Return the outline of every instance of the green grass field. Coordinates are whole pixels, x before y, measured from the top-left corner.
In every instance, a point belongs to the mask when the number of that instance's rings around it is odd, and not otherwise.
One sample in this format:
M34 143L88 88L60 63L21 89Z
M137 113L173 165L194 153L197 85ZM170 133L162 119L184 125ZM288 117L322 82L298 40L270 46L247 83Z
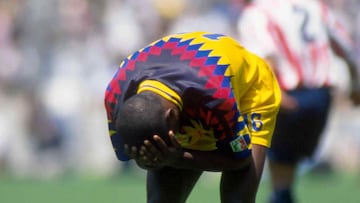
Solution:
M110 203L114 202L121 203L138 203L145 202L145 179L143 173L129 173L112 178L102 179L104 178L77 177L70 176L55 180L21 180L9 177L0 177L0 203L98 203L102 202ZM314 175L308 174L298 179L298 185L296 189L299 203L360 203L360 178L350 175L339 174L327 175ZM215 174L209 174L207 173L203 175L189 198L188 203L200 203L204 202L211 203L215 203L219 202L218 186L219 175ZM268 181L265 177L259 190L257 203L265 203L269 192Z

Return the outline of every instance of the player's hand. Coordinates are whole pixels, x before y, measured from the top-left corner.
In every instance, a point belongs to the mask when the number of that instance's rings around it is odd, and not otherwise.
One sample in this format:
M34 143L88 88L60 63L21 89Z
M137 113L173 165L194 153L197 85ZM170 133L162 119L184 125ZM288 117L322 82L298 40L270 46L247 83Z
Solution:
M176 161L178 159L182 156L183 156L183 151L174 134L172 131L169 131L169 137L171 142L171 146L166 144L166 143L160 136L156 135L153 136L153 141L155 142L151 143L149 140L145 140L143 146L141 146L140 151L139 150L140 155L146 157L147 160L151 160L153 165L160 167L167 166L172 166Z
M284 92L282 93L281 110L291 112L296 111L298 109L298 105L299 105L296 99L293 97L289 95Z
M353 104L357 106L358 105L360 105L360 89L359 89L352 91L350 95L350 97L352 101Z
M139 167L148 170L157 169L158 167L159 166L154 165L152 160L150 160L146 157L148 156L140 155L138 148L134 146L130 147L126 144L125 143L124 148L125 152L128 157L135 160L135 161Z

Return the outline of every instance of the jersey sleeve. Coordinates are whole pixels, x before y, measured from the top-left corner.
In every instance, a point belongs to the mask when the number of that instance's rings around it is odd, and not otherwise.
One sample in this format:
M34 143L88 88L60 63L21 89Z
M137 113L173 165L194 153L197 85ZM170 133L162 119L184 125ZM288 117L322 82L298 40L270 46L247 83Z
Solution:
M264 60L253 54L248 53L243 62L249 64L239 69L239 71L234 82L235 95L238 101L238 107L244 120L246 121L251 138L251 143L261 145L266 147L270 147L272 137L276 122L277 114L280 106L281 98L281 91L275 76L273 72Z

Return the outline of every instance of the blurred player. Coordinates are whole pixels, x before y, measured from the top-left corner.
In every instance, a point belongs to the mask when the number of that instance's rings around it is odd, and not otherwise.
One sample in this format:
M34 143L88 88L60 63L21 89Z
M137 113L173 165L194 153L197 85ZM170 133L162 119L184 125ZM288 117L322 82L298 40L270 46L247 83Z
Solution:
M351 54L352 49L350 39L345 31L336 20L326 5L317 0L257 0L250 3L243 12L238 25L241 41L248 49L265 58L274 70L276 74L283 92L281 107L272 142L272 147L268 150L268 154L272 186L272 196L270 202L274 203L287 202L295 202L292 192L297 166L303 158L311 156L316 148L321 134L326 124L332 98L332 89L335 83L330 76L335 53L344 58L350 70L352 92L351 96L355 103L359 102L358 82L356 69Z
M220 187L221 202L255 202L256 193L263 169L266 148L269 147L281 98L280 89L274 75L263 60L247 51L233 39L224 35L202 32L192 32L170 35L154 42L125 59L107 88L105 100L111 138L118 159L124 162L133 158L140 167L147 170L147 202L162 203L170 203L185 202L203 171L222 172Z

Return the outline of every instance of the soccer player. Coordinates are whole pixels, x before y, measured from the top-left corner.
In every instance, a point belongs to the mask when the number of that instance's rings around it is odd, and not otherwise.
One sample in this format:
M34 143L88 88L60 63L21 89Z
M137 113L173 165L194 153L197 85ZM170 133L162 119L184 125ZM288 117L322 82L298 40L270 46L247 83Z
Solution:
M111 81L106 91L105 102L111 139L116 154L119 160L124 161L134 159L139 167L147 170L147 202L160 203L172 203L185 202L203 171L222 172L220 187L221 202L254 202L265 159L265 149L270 146L272 135L281 98L280 89L272 71L262 59L249 52L236 41L225 35L203 32L190 32L170 35L156 41L134 53L125 59Z
M282 102L272 142L272 147L268 151L269 164L272 186L272 195L270 199L270 203L290 203L295 201L293 190L297 166L300 161L313 155L326 123L332 99L332 90L335 85L334 80L330 77L335 59L332 55L339 54L348 64L352 81L352 98L355 104L359 103L359 87L355 63L351 54L351 42L346 32L326 5L317 0L257 0L251 2L243 12L238 25L240 40L248 49L266 59L276 74L282 90Z

